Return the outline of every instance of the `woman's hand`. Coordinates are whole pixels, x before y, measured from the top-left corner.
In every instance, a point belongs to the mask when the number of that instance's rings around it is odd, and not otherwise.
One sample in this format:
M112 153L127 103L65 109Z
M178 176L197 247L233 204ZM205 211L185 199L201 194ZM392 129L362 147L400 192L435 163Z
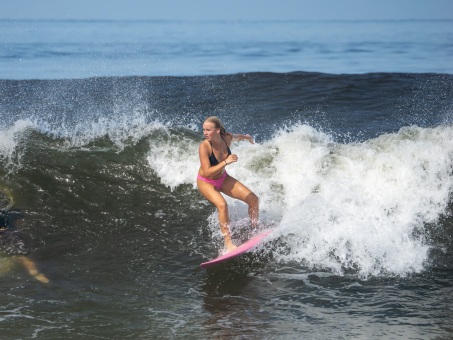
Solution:
M248 140L251 144L254 144L254 140L253 137L248 134L245 134L244 137L244 139Z
M238 158L237 156L238 155L232 154L228 156L225 160L226 165L228 165L234 162L237 162Z

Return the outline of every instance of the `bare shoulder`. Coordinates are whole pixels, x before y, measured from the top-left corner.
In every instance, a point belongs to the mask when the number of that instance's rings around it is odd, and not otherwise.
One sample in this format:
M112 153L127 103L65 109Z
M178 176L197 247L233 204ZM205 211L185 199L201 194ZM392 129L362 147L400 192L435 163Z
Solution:
M211 145L208 140L204 140L204 141L200 143L199 148L200 152L201 151L209 152L211 148Z

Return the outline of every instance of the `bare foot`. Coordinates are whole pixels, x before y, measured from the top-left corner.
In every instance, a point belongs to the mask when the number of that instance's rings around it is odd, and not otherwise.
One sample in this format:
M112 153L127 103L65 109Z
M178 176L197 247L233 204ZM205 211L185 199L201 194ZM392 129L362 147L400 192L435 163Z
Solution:
M49 283L49 280L45 275L41 274L36 274L38 275L33 275L34 278L43 283Z
M258 222L252 222L250 226L252 230L255 230L260 229L258 228L262 225Z
M232 243L229 243L225 245L227 250L227 252L229 252L234 250L238 247L236 246Z

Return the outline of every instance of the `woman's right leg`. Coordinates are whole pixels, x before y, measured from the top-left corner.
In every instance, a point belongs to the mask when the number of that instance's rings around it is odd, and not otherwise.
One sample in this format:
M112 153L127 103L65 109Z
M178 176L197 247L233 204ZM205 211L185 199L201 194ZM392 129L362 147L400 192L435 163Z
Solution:
M218 217L220 225L221 232L225 239L225 246L229 252L237 247L232 243L230 232L230 222L229 217L228 206L224 198L219 191L216 190L212 184L203 181L197 178L197 185L200 193L210 202L217 208L218 212Z

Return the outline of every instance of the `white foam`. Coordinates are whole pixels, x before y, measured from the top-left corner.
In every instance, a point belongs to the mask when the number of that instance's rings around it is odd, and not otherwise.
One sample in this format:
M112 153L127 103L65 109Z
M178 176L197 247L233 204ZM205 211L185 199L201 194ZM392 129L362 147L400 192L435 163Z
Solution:
M27 143L32 141L28 138L30 130L31 131L59 140L59 147L76 148L82 149L87 145L95 141L102 139L107 139L113 143L115 151L119 152L129 145L134 145L139 141L146 137L150 136L154 131L166 130L166 125L162 123L154 116L155 112L147 110L147 107L138 107L128 111L120 110L107 117L105 116L100 116L95 119L85 119L81 118L79 122L59 122L44 115L41 117L32 116L26 119L20 119L16 121L11 125L0 131L0 159L4 164L3 169L7 172L14 172L22 167L21 161L27 148Z
M116 145L120 150L130 143L134 144L154 131L159 130L164 128L164 124L160 123L157 119L153 120L148 114L141 111L134 111L129 113L120 113L107 117L101 116L91 121L84 121L77 123L68 125L64 124L57 126L45 121L39 121L36 125L38 130L43 133L58 138L63 138L69 147L80 147L90 143L98 139L106 137Z
M276 234L280 239L281 248L275 250L275 259L281 263L294 262L313 267L326 268L339 274L352 269L363 277L386 274L403 275L422 271L430 251L425 230L427 223L435 223L446 210L453 187L452 169L453 165L453 129L450 125L431 128L407 127L397 133L384 135L362 143L341 144L334 142L330 136L305 125L297 125L289 129L282 130L266 143L251 145L244 142L233 146L233 152L239 155L239 162L228 167L228 172L248 186L259 196L263 219L279 220ZM182 183L195 185L195 177L199 165L198 154L198 142L170 135L167 141L153 142L148 159L151 166L165 184L173 188ZM246 218L247 213L243 204L228 198L232 219Z
M195 186L195 180L198 167L198 144L191 139L181 134L171 133L167 131L166 135L162 133L150 139L150 147L149 154L147 158L149 165L159 177L162 183L173 189L179 185L184 184L191 184Z
M23 155L23 149L19 147L21 141L27 131L35 125L29 120L17 120L13 125L3 130L0 130L0 158L3 162L5 170L11 172L20 167L20 162Z
M428 255L429 248L425 241L425 224L435 222L446 209L453 186L452 175L453 130L450 126L427 129L415 127L405 128L396 134L388 134L367 142L354 144L332 144L328 138L319 138L319 133L306 131L299 126L292 131L276 138L275 142L283 156L274 159L277 168L276 177L281 173L286 175L280 182L284 185L286 209L282 215L280 231L291 251L277 256L281 262L294 261L318 267L329 268L339 274L346 269L355 269L363 276L387 273L402 275L421 271ZM290 159L288 153L293 154L295 163L299 173L294 175L296 180L290 183L286 177L288 171L280 159ZM284 146L291 143L303 146L299 149L295 148L288 149ZM313 139L308 147L303 136Z

